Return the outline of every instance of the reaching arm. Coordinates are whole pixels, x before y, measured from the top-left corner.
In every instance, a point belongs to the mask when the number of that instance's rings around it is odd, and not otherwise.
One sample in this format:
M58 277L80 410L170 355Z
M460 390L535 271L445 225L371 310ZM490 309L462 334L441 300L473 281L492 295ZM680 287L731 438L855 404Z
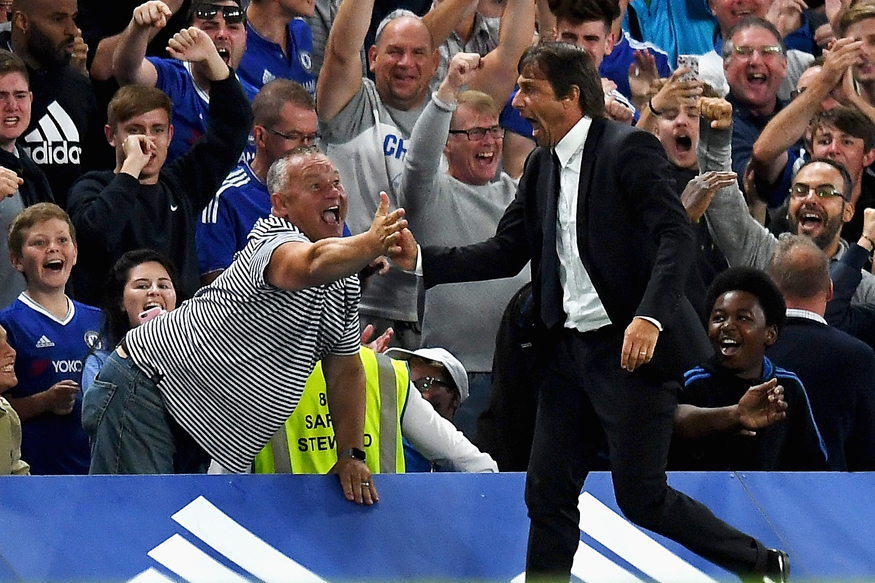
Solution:
M403 219L404 209L388 212L389 200L386 192L381 192L381 203L371 227L367 232L348 237L322 239L313 243L291 242L281 245L273 254L265 273L268 282L279 288L293 291L329 283L357 273L380 255L395 255L402 250L395 245L398 233L406 228L408 222Z
M423 23L429 30L432 36L435 48L440 46L449 36L459 24L464 16L469 13L477 5L477 0L443 0L438 3L426 14L422 18Z
M530 44L534 33L535 19L534 0L509 0L501 20L498 45L483 58L482 72L470 83L470 88L482 91L490 95L500 104L505 103L516 83L518 62L524 51ZM444 0L445 3L452 0Z
M329 121L337 115L360 89L362 82L361 48L364 43L374 6L374 0L345 0L340 6L328 37L323 64L317 83L317 110L321 120Z
M675 416L675 434L684 438L697 438L720 432L739 431L748 435L754 435L756 430L770 425L785 418L787 406L783 396L783 388L777 384L777 379L772 379L764 383L750 388L742 397L737 404L725 407L699 407L687 404L679 404Z
M371 505L379 499L370 469L364 462L341 454L351 448L364 450L364 429L366 381L363 367L359 355L344 356L328 354L322 360L329 409L336 438L336 445L339 459L329 472L337 474L346 498L359 504Z
M153 86L157 83L157 72L154 67L145 57L148 44L157 32L165 26L172 13L169 7L160 0L151 0L135 8L131 21L115 42L105 40L109 45L105 50L115 44L112 61L114 74L121 85L134 84Z

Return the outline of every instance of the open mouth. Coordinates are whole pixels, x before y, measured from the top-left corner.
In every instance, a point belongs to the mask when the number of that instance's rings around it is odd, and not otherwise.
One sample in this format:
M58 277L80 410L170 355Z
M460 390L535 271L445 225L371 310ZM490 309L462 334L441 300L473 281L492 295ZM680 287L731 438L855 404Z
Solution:
M58 259L54 259L49 261L44 264L44 268L50 271L59 272L63 270L64 264L62 260Z
M681 153L686 153L692 151L692 140L689 136L683 135L679 135L675 137L676 149Z
M724 356L729 356L733 355L739 351L742 343L732 338L724 337L718 341L719 352Z
M152 301L154 302L148 302L143 306L143 310L141 311L147 311L156 307L162 309L160 310L164 310L165 308L161 303Z
M10 362L0 367L0 372L4 373L5 374L10 374L14 372L14 362Z
M762 73L751 73L747 75L747 81L752 85L764 85L767 80L766 75Z
M805 211L797 214L799 226L806 230L814 230L819 228L825 223L825 217L820 213L812 211Z
M322 212L322 220L328 224L333 226L340 224L340 211L339 206L335 205L335 206L330 207Z
M19 116L8 116L3 119L3 124L10 127L18 125L21 119Z
M217 46L217 51L220 57L224 61L226 65L230 63L230 53L229 49L225 48L218 48Z
M491 163L495 157L495 152L481 152L476 155L477 160L487 163Z

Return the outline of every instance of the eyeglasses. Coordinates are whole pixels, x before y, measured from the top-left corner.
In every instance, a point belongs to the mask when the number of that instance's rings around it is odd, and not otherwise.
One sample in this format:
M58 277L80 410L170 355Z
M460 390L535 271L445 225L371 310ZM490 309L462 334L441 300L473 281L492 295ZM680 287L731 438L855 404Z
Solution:
M271 128L263 128L269 133L290 141L304 142L312 144L315 140L319 138L319 133L305 134L295 131L284 133Z
M816 186L810 186L803 183L795 183L790 189L790 195L795 198L805 198L812 192L821 199L826 198L830 198L838 196L843 196L841 191L840 191L830 184L824 184Z
M756 52L758 52L762 58L783 54L781 47L776 45L771 45L767 46L756 47L746 46L734 46L733 51L737 56L748 58L752 56Z
M504 131L502 127L498 125L495 125L490 127L477 127L465 130L449 130L449 134L465 134L468 140L473 141L480 141L484 139L487 133L495 139L502 139L504 135Z
M421 392L425 392L431 389L433 385L444 386L448 391L452 391L452 385L449 383L442 380L431 377L422 377L422 378L412 381L415 387Z
M242 24L245 20L245 12L240 6L224 6L216 4L201 4L195 8L194 14L196 18L203 20L211 20L221 11L223 18L227 24Z

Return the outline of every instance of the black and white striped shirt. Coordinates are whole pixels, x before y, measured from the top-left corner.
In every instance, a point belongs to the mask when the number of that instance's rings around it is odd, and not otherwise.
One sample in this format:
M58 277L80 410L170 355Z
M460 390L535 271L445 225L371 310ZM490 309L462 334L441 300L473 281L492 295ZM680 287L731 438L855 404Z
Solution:
M327 354L356 355L360 346L358 308L360 289L357 277L348 277L329 284L291 292L267 284L264 274L274 251L285 242L310 242L303 233L285 219L271 216L257 221L246 246L222 275L177 309L129 331L126 340L129 353L138 367L163 377L158 384L170 414L219 464L235 472L245 472L256 454L294 411L308 376L318 360Z

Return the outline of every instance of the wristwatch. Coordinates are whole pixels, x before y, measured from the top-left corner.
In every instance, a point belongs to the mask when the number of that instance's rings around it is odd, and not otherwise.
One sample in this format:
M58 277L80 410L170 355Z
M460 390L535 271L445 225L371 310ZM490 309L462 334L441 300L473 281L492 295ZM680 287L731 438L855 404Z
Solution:
M349 448L338 453L338 459L349 457L357 460L362 462L366 462L366 454L363 450L356 448Z

